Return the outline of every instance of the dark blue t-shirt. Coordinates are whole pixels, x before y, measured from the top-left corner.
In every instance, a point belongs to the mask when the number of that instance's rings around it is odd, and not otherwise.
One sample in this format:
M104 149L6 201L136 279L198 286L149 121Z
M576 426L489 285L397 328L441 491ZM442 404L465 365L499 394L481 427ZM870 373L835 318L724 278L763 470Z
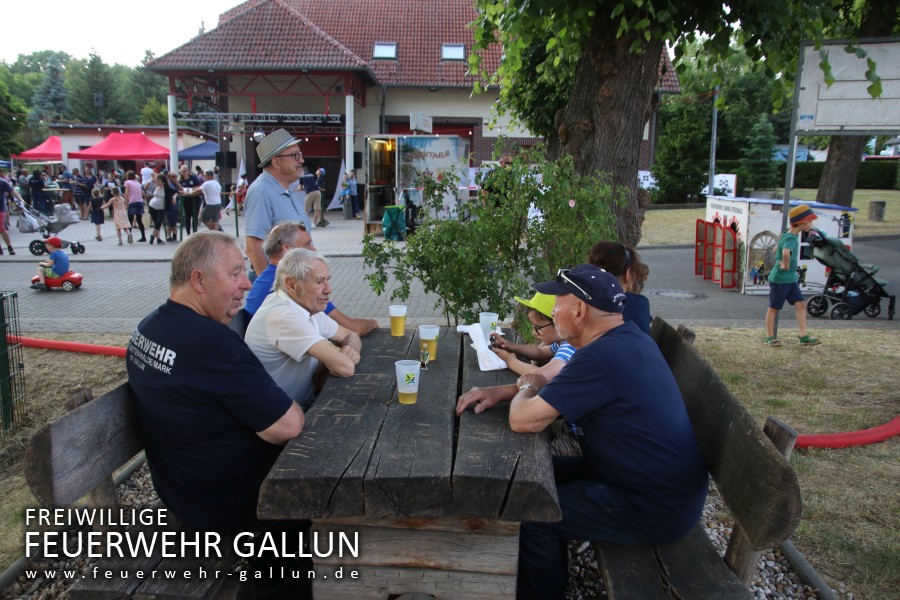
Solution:
M304 190L307 194L313 192L319 191L317 184L317 180L315 174L307 173L302 176L300 180Z
M649 301L645 296L637 294L626 293L627 301L624 308L623 317L624 321L629 322L634 322L643 331L649 335L650 331L651 318Z
M227 532L246 530L254 523L260 485L282 448L265 442L255 433L269 427L287 412L292 401L273 381L259 361L237 334L226 326L169 299L139 324L128 346L127 370L154 484L160 497L170 510L195 529Z
M627 500L632 512L628 516L633 527L651 542L671 541L682 536L698 522L708 488L707 468L701 454L678 387L668 366L654 341L630 321L613 329L585 347L578 350L565 368L541 391L540 396L581 429L582 471L586 480L604 483L617 489Z

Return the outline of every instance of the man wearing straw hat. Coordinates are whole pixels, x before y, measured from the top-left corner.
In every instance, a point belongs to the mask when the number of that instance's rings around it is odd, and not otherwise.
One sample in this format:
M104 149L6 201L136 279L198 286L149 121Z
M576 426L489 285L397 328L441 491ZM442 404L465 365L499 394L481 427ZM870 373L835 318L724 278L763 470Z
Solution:
M268 266L268 260L262 248L264 240L271 229L277 224L283 221L298 221L304 224L307 230L312 229L302 201L293 194L290 186L298 181L304 164L303 155L299 150L299 141L284 129L277 129L267 135L257 147L257 153L263 172L248 188L245 200L245 232L247 237L246 250L255 274L261 273Z
M808 232L817 216L806 203L792 208L789 212L790 228L782 234L777 245L776 261L768 277L770 285L769 305L765 319L766 331L765 344L772 347L781 347L781 341L775 336L775 321L786 300L795 307L801 346L817 345L821 341L807 334L806 321L806 303L799 285L799 276L797 270L799 251L799 232Z

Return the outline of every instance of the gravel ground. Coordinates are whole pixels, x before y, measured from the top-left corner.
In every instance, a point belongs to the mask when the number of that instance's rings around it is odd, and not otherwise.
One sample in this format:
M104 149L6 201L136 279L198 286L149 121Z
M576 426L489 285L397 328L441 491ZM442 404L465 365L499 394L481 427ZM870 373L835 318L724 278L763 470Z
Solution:
M27 579L24 573L2 593L2 600L22 599L45 600L52 598L68 598L67 589L75 579L63 579L60 572L65 569L77 571L76 577L89 573L97 559L61 559L34 560L26 566L26 570L38 569L42 576L45 569L53 569L59 571L54 579L41 578ZM761 554L757 574L751 586L756 599L810 599L817 598L816 590L803 584L787 559L777 550L771 550ZM569 584L566 595L567 600L576 600L607 597L590 542L578 541L569 544ZM146 463L118 488L123 508L142 508L158 503ZM703 521L710 539L723 557L731 531L731 524L727 519L727 509L713 489L709 496L704 510ZM853 595L838 590L839 596L845 600L853 600Z

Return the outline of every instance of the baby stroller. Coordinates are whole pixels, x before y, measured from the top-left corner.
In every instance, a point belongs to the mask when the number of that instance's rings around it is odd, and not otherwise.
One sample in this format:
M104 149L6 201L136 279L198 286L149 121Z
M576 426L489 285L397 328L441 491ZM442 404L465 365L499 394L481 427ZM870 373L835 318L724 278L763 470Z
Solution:
M21 203L17 203L20 211L17 227L20 233L40 233L43 239L33 240L29 245L30 252L37 257L47 252L42 240L60 232L71 224L79 222L78 214L72 213L69 205L63 204L55 206L55 214L53 218L47 217L38 211L32 209ZM81 243L62 240L62 248L69 248L73 255L84 253L86 249Z
M877 317L881 312L881 298L888 298L888 319L892 321L895 311L895 296L891 295L884 289L888 282L875 276L880 267L862 262L838 239L826 237L824 233L816 229L811 229L810 244L813 249L813 258L830 269L822 294L811 297L807 302L807 311L811 316L820 317L830 310L830 319L851 319L853 315L863 312L870 318Z

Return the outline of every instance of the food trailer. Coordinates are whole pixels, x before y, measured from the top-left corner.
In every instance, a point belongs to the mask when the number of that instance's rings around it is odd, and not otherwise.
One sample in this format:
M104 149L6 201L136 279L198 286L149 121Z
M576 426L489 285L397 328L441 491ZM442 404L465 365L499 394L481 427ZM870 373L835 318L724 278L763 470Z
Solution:
M407 207L420 207L423 203L423 189L420 176L426 173L439 180L449 173L455 173L459 180L457 191L448 193L443 200L442 207L430 216L444 219L456 217L461 206L469 198L469 165L470 143L468 139L453 135L379 135L368 138L365 166L366 172L366 198L364 210L364 227L366 233L380 231L388 206L401 213Z
M698 220L695 257L695 273L720 284L721 287L732 288L746 294L767 294L769 290L767 276L775 264L777 244L781 233L783 200L716 196L708 196L705 221ZM852 244L854 208L837 205L790 200L791 207L806 204L819 216L813 226L830 237L839 238L848 248ZM827 278L826 267L814 259L806 233L801 233L798 265L801 287L808 293L821 291Z

